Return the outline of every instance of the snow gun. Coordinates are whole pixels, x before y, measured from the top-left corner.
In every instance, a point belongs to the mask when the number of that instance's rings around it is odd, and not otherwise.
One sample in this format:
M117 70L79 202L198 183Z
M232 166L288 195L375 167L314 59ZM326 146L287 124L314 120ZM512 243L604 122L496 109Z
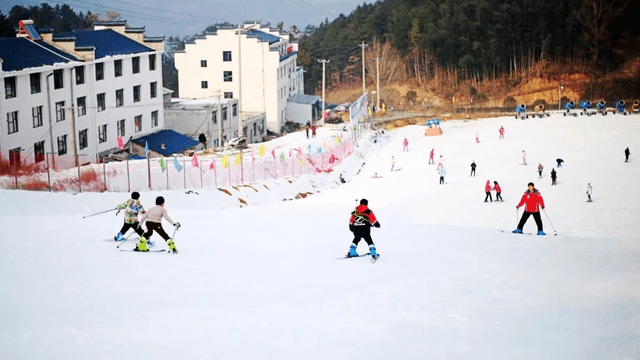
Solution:
M581 102L580 101L579 107L581 110L580 114L583 115L583 114L589 116L591 115L591 110L592 104L590 101L586 100Z
M638 100L634 100L632 107L632 112L635 113L640 113L640 101Z
M624 115L628 115L627 114L625 106L625 102L624 100L620 100L615 104L617 112Z
M574 101L570 101L564 105L564 109L567 111L563 113L564 116L571 115L575 117L577 117L577 113L573 112L571 112L575 107L575 103Z
M526 108L525 104L521 104L515 108L516 116L515 118L517 119L519 118L523 120L527 118L528 118L528 116L526 112Z
M597 112L597 113L601 113L604 117L605 116L607 115L607 111L605 106L606 104L605 100L602 100L596 104Z
M550 116L550 114L545 111L545 107L543 104L538 104L535 108L535 112L537 113L532 116L537 116L541 118L542 118L546 116Z

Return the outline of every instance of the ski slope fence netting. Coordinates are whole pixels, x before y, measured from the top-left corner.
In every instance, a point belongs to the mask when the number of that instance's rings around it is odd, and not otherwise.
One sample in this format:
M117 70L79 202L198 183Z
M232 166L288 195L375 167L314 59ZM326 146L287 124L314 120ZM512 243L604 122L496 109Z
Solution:
M34 171L32 166L28 172L19 170L0 177L0 188L29 190L78 192L87 191L103 191L122 192L156 190L175 190L233 186L266 181L272 179L293 178L308 174L329 173L338 164L354 151L354 140L343 141L336 138L333 147L325 143L316 148L309 147L276 149L266 152L265 148L232 152L226 154L197 157L189 156L175 156L86 165L58 171L47 171L47 166L40 167L38 171Z

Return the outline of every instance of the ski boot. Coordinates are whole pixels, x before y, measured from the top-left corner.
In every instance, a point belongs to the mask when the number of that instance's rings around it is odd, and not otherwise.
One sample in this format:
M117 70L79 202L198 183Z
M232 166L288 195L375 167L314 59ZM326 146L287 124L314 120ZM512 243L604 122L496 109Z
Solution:
M511 232L518 234L522 234L522 230L520 229L515 229L515 230Z
M153 247L156 244L153 241L149 240L147 240L146 243L149 248Z
M358 255L356 251L357 247L355 244L351 244L349 251L349 253L345 256L348 257L358 257Z
M376 260L380 257L380 256L381 255L377 254L376 249L374 245L372 245L368 248L370 249L370 253L373 259Z
M123 235L119 232L114 238L114 241L124 241L125 239Z
M169 239L167 242L168 247L169 245L169 251L175 254L179 253L178 252L172 239Z
M149 250L147 247L146 239L143 237L141 237L134 251L148 252Z
M541 230L539 231L538 231L537 235L546 235L546 233L545 233Z

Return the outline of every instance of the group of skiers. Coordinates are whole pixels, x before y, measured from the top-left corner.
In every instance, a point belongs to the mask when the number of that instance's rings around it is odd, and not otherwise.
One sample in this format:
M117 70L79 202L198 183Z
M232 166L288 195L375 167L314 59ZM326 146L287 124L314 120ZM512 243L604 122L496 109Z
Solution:
M492 188L491 184L491 180L487 180L485 187L485 192L486 196L485 197L484 202L489 202L487 201L493 202L492 196L491 195L491 191L496 191L496 200L494 201L504 201L501 196L501 190L500 186L497 181L493 181L494 185Z
M180 223L172 220L165 208L165 199L161 196L157 197L155 201L156 206L146 211L140 201L140 194L137 192L133 192L130 199L116 207L117 211L125 210L124 223L121 229L114 238L115 241L125 241L124 235L129 229L133 229L140 237L135 249L135 251L147 252L153 244L149 239L156 231L166 242L171 252L178 253L173 240L164 230L161 223L163 218L170 223L177 229L180 227ZM146 232L142 229L141 224L146 222ZM138 220L139 214L142 214L142 218Z

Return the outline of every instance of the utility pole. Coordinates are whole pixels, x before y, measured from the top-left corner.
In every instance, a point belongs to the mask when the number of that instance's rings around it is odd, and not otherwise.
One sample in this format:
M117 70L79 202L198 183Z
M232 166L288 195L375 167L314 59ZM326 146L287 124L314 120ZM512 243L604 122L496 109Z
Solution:
M562 92L564 86L563 82L560 82L559 85L559 98L558 102L559 110L562 110L561 104Z
M51 103L50 90L49 77L53 76L53 72L52 72L46 76L47 96L47 100L49 116L49 127L50 145L52 157L52 166L55 171L55 156L53 139L52 124L52 114Z
M377 98L376 105L377 112L380 107L380 97L379 78L379 72L380 74L379 65L379 60L383 59L381 58L378 57L374 58L376 61L377 70L376 73L376 94Z
M318 59L317 61L321 63L322 63L323 72L322 83L322 108L321 119L323 119L324 121L325 107L325 67L326 63L328 63L331 61L324 59Z
M366 93L365 71L365 52L364 50L367 45L363 41L361 45L359 45L362 49L362 80L363 94Z
M67 109L70 111L70 117L71 119L70 124L72 139L72 147L73 151L72 155L74 159L75 165L79 170L79 163L77 147L76 130L75 115L75 111L76 109L73 103L71 103L71 107Z
M239 67L238 75L239 89L238 100L239 98L238 105L238 130L239 136L243 136L243 127L242 104L242 77L241 50L241 40L242 24L238 24L238 43L239 47L238 56L238 69Z
M218 146L221 147L223 146L222 141L222 133L223 129L222 124L221 101L221 90L219 90L218 93L218 109L217 113L218 131Z

